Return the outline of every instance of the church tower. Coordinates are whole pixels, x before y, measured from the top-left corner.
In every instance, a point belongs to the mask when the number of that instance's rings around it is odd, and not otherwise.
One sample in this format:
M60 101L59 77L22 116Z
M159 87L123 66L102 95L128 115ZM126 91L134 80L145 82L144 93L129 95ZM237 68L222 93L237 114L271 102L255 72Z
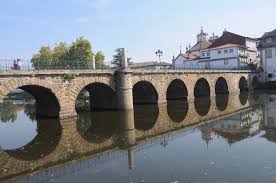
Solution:
M197 43L203 42L207 42L207 40L208 34L204 32L203 27L201 27L201 31L197 36Z

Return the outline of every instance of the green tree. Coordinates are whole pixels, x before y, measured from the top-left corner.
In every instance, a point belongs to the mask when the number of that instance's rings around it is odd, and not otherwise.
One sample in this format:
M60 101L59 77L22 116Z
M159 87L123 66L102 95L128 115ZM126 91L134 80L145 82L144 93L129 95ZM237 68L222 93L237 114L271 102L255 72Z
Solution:
M56 61L68 61L69 59L69 54L68 56L69 50L69 49L66 43L62 42L61 42L54 48L53 53L53 60Z
M49 67L51 63L50 63L53 59L53 53L50 47L48 46L42 46L41 49L40 49L38 54L34 54L31 61L32 61L33 65L36 69L41 68L45 68Z
M113 55L113 60L111 62L112 66L113 64L115 68L122 68L122 53L120 48L117 48L115 51L115 55ZM132 63L130 62L131 58L127 58L127 59L128 64Z
M105 58L104 54L100 51L98 52L97 52L95 56L95 60L96 68L98 69L102 69L106 68L106 65L104 63Z
M87 61L87 62L92 60L93 54L91 45L89 41L89 40L83 38L83 36L72 43L71 47L69 49L69 54L70 60L75 61Z

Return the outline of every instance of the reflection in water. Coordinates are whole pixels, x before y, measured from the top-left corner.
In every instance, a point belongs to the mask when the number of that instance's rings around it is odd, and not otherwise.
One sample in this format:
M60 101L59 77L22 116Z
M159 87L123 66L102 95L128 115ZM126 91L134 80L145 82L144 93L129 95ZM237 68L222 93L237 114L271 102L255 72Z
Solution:
M276 96L271 95L267 97L263 95L259 96L258 104L250 101L254 98L247 95L246 103L239 101L242 97L231 97L231 103L228 95L221 98L218 94L214 103L210 98L201 98L195 101L196 112L193 111L193 107L183 102L168 102L168 106L160 106L152 105L136 106L134 111L117 112L107 111L88 113L80 113L77 121L71 120L76 124L78 133L73 128L74 135L67 126L63 126L63 131L71 135L62 137L60 123L52 120L46 121L38 121L37 129L38 133L32 141L23 147L13 151L0 151L0 163L2 159L0 170L0 179L29 171L26 167L44 168L48 167L49 163L56 164L76 159L84 154L92 156L79 161L73 161L69 166L65 165L43 171L32 177L38 177L42 179L33 179L33 182L47 182L51 180L55 182L74 182L91 179L96 182L139 182L141 177L147 182L160 182L160 171L165 182L172 182L176 181L185 182L216 182L218 171L225 182L249 182L245 176L251 173L255 176L261 173L260 177L256 177L256 182L275 182L270 180L270 176L264 176L267 170L260 172L265 166L276 170L275 149L275 144L270 142L276 142ZM13 165L5 164L7 159L13 163L13 158L27 161L18 163L23 167L12 170ZM70 142L70 146L60 149L59 145L66 146L65 140ZM126 176L119 176L113 173L115 169ZM184 119L188 119L189 127L184 123L178 123ZM208 149L203 146L202 140L208 145ZM171 179L172 169L175 179ZM225 144L230 144L229 148L225 148ZM58 149L55 153L51 156L54 149ZM217 107L220 110L209 110ZM205 170L206 164L210 165ZM250 157L250 165L247 164ZM240 170L245 174L239 174ZM67 125L71 128L76 126ZM176 158L183 157L184 153L186 158ZM176 123L172 123L170 118ZM75 138L78 134L80 138ZM167 144L166 148L161 148ZM190 176L190 180L185 178Z
M136 105L138 106L134 106L134 118L135 128L139 130L143 130L145 131L150 129L153 128L156 123L157 120L159 115L159 110L158 105Z
M5 100L4 101L1 107L0 112L0 117L2 122L14 122L16 120L17 116L17 105L15 105L11 102L13 101Z
M77 129L81 136L88 141L92 143L101 143L112 137L118 129L119 127L119 121L120 117L119 113L112 111L104 112L101 111L97 112L89 112L79 113L78 118L77 125Z
M195 108L197 112L200 116L206 116L208 113L210 109L211 104L211 100L210 97L206 96L207 97L200 97L196 98L194 102Z
M239 96L240 102L243 106L244 105L247 103L248 99L248 92L241 92Z
M218 109L218 110L223 112L227 108L229 100L229 95L227 95L217 94L216 97L216 105Z
M61 127L59 121L60 120L53 120L37 119L37 134L33 140L31 142L24 146L20 148L12 150L8 150L5 152L9 154L9 155L18 159L29 161L32 160L36 160L45 156L51 153L55 149L59 142L61 137Z
M183 121L187 115L188 113L188 109L189 105L187 101L188 100L183 100L179 101L168 101L167 104L167 108L168 114L172 121L179 123Z

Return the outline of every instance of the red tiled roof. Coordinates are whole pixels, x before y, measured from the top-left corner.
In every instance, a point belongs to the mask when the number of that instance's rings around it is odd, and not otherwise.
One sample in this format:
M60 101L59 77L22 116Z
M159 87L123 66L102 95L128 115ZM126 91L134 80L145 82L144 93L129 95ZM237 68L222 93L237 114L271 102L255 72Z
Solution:
M190 49L189 52L192 52L202 50L207 48L212 44L206 41L203 42L199 42Z
M230 32L224 31L223 35L219 38L212 44L207 48L213 48L228 44L232 44L246 46L246 37L235 34Z

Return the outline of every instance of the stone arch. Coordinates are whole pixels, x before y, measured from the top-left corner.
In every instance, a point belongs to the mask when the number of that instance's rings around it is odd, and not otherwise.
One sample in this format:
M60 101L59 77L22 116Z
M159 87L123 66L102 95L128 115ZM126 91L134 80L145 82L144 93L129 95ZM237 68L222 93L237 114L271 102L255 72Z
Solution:
M155 88L152 84L151 82L142 80L144 81L140 81L135 84L134 83L133 90L133 100L134 104L157 104L158 102L158 94Z
M33 96L35 98L36 102L36 114L38 117L51 118L57 118L61 116L61 112L66 108L66 104L62 101L64 98L61 88L56 84L55 83L37 79L31 79L27 80L22 80L24 81L19 80L17 81L11 80L4 83L1 83L0 89L0 93L2 100L3 101L5 97L6 96L17 89L21 89L27 92Z
M184 82L183 81L179 79L176 79L172 81L169 85L167 89L166 96L167 101L170 100L186 100L188 95L188 91L186 86Z
M115 109L116 107L116 94L114 90L108 85L104 83L98 82L93 82L95 83L90 83L82 88L79 93L76 99L76 109L77 111L81 110L78 108L77 102L82 101L82 99L84 99L86 103L87 101L85 100L88 100L90 110L108 110ZM86 96L85 92L89 93Z
M194 87L194 95L195 99L197 97L206 96L210 96L210 86L208 82L205 78L200 78L202 79L199 79L196 83Z
M227 82L224 77L219 77L216 82L215 87L215 93L218 94L229 94L229 91Z
M242 76L239 81L239 86L240 92L243 92L248 91L248 83L245 77L243 76Z

